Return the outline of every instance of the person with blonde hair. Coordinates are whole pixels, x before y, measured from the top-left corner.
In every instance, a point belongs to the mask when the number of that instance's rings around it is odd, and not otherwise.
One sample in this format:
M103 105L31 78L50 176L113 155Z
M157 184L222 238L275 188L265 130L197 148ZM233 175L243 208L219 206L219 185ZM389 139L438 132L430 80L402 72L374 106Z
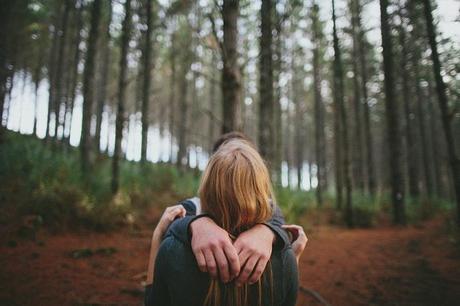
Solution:
M146 305L177 306L193 306L204 305L208 306L279 305L285 306L295 305L298 287L297 261L306 244L306 238L300 227L286 226L287 230L297 234L292 244L274 244L267 266L260 272L262 276L253 284L243 283L232 280L224 282L201 271L198 267L191 245L188 232L172 224L162 242L160 240L175 217L183 217L188 212L181 204L166 210L155 231L152 240L152 248L148 272L148 283L153 282L147 289L145 301ZM272 218L275 202L268 169L260 155L251 144L243 140L232 140L223 144L212 156L202 176L199 191L199 195L202 213L210 218L234 240L247 230ZM210 256L226 256L221 249L218 254L202 253L203 260ZM258 265L247 261L245 265ZM241 258L246 255L238 254Z

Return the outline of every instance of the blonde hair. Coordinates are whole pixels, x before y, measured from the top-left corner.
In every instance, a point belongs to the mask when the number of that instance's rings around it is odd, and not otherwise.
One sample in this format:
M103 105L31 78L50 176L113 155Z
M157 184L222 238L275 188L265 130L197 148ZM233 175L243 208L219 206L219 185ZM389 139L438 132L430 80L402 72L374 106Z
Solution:
M199 190L199 195L203 211L211 216L218 225L235 236L257 224L267 221L272 217L273 208L269 200L274 200L269 171L260 155L249 142L239 139L234 139L226 142L212 155L202 177ZM223 284L215 280L211 281L204 305L211 306L223 305L228 306L235 306L252 305L262 305L262 285L268 280L272 288L271 264L267 264L269 273L264 273L256 288L245 285L238 287L232 282L228 284Z

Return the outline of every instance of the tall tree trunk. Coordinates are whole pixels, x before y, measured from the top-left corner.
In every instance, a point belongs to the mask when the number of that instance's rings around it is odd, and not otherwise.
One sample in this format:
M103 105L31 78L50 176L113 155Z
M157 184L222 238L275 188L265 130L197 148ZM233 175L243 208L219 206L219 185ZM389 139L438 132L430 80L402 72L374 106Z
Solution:
M388 0L380 0L381 24L381 29L384 64L383 62L385 80L384 84L385 88L385 99L389 154L390 154L389 165L391 175L390 179L391 191L391 198L393 206L394 220L395 224L405 224L404 193L404 184L401 159L402 147L400 133L400 123L396 98L394 91L393 51L391 33L391 29L389 24L388 7Z
M81 1L78 1L79 5L76 14L76 30L73 44L74 46L73 63L71 74L71 84L69 102L69 109L65 114L69 116L64 120L68 121L69 127L69 133L65 141L69 147L70 145L70 139L72 128L72 121L74 105L75 100L77 92L78 76L78 68L80 60L81 52L80 48L81 38L81 31L83 26L82 13L83 9L83 5Z
M314 100L314 110L315 132L315 158L317 170L316 174L318 182L316 189L316 196L318 205L322 207L323 201L323 188L325 184L325 146L324 123L324 115L323 100L321 90L320 60L320 46L319 11L319 6L314 3L312 11L313 45L314 43L313 52L313 78Z
M441 119L446 140L449 159L451 166L457 205L457 222L460 227L460 161L455 152L455 140L453 136L451 124L452 116L449 111L447 95L446 90L446 86L442 78L441 71L441 65L437 48L436 35L435 27L433 21L431 4L430 0L424 0L425 17L427 26L428 37L431 50L431 56L433 63L433 71L435 79L439 105L441 112Z
M294 104L294 140L295 144L294 149L294 164L296 168L297 182L297 189L300 190L301 188L302 173L303 155L303 145L304 139L302 131L304 130L303 123L303 111L301 105L303 98L300 91L299 81L299 76L296 68L294 64L294 57L293 55L291 64L292 68L292 77L291 81L292 87L292 95L291 100Z
M222 76L222 80L221 84L222 88L223 108L223 120L222 133L226 133L232 131L241 129L240 111L241 83L240 69L237 62L238 56L237 50L238 34L239 0L224 0L222 8L223 28L223 44L222 57L223 63Z
M442 184L441 173L442 161L440 161L440 155L439 148L441 144L437 136L437 131L439 131L438 124L438 114L437 109L434 105L434 100L431 83L432 80L428 80L428 90L427 94L428 104L429 119L431 144L431 155L433 163L434 175L433 179L434 181L434 194L440 197L444 196L444 193Z
M274 131L274 108L273 91L272 40L272 34L273 28L272 24L273 6L272 0L262 0L260 14L261 12L261 26L260 49L260 76L259 92L260 96L259 107L259 150L264 158L267 160L271 168L273 159Z
M351 21L352 49L352 53L353 57L352 61L353 79L353 89L354 93L353 96L354 124L353 122L354 130L354 141L352 142L353 148L353 159L352 163L353 169L353 174L355 186L362 193L364 189L363 155L364 155L363 149L362 116L361 98L360 73L358 66L359 48L357 13L354 4L354 0L350 0L349 7L351 14Z
M209 120L208 125L208 150L210 156L212 153L215 136L215 118L214 116L216 112L216 82L212 79L209 83L209 106L210 116L208 116ZM215 67L217 66L217 62L216 53L212 51L211 63L212 75L215 75Z
M90 130L94 95L94 70L99 32L99 26L102 4L101 0L94 0L91 11L91 22L88 43L88 48L86 56L83 80L83 107L82 128L80 145L81 157L81 163L83 174L86 175L90 168L90 155L92 150Z
M184 163L183 161L186 156L187 152L187 142L186 135L187 129L188 107L187 99L188 83L186 76L190 68L190 63L186 59L182 65L182 70L180 75L179 86L179 90L180 94L179 101L180 110L179 117L178 143L178 152L177 157L176 164L179 168L183 167Z
M103 48L102 59L103 63L101 68L100 85L97 97L96 125L95 142L95 146L96 152L100 153L101 147L101 139L102 117L104 109L106 102L108 88L108 79L111 56L110 47L111 36L110 31L110 26L112 18L112 5L110 0L107 3L108 6L107 11L107 18L105 26L105 38L103 41Z
M423 107L424 101L427 101L423 95L423 93L420 82L422 81L420 76L419 65L420 56L414 56L415 58L413 62L415 75L416 105L416 115L418 118L418 127L420 135L421 143L422 162L424 171L425 190L429 196L432 196L433 192L432 178L430 168L430 160L428 149L429 148L427 139L425 110ZM420 53L417 51L413 51L417 54Z
M276 73L274 82L275 84L274 112L274 149L273 166L272 168L275 173L275 184L281 185L281 167L283 154L282 149L283 145L282 136L282 121L281 98L281 87L280 83L282 70L283 69L282 60L282 44L283 26L279 14L276 14L277 18L275 28L277 34L276 35L275 49L276 55L276 61L274 61L274 70Z
M172 164L174 160L174 138L175 132L174 134L175 122L175 107L176 103L175 99L176 83L176 62L175 41L176 37L174 32L171 37L171 50L169 55L169 59L171 67L170 87L169 98L169 122L170 144L170 163Z
M38 92L41 81L41 73L43 65L43 63L45 55L45 49L41 44L39 51L38 59L34 70L32 78L35 86L34 89L34 111L33 126L33 130L32 135L36 135L37 131L38 111ZM0 124L1 122L1 116L0 118Z
M345 188L345 221L349 227L353 226L352 196L351 173L349 155L348 141L347 122L344 98L343 73L342 62L336 24L335 1L332 0L333 34L334 56L334 100L338 108L335 110L339 112L341 127L340 132L340 137L342 140L342 165Z
M121 49L119 68L120 67L118 86L118 96L117 98L118 102L116 114L115 141L114 153L112 160L112 180L111 185L113 194L117 193L119 188L119 164L121 152L121 142L123 129L123 125L126 119L125 108L126 74L127 76L127 58L130 38L131 26L131 0L126 0L124 8L125 8L125 16L123 20L122 26Z
M144 67L142 95L142 131L141 154L141 162L145 163L147 155L147 137L149 122L149 104L151 81L151 67L152 31L153 24L152 23L152 0L146 0L146 7L147 27L145 35L145 42L143 58L144 60Z
M62 29L60 32L60 41L58 47L57 61L56 74L55 84L56 88L56 95L54 101L55 115L54 138L55 144L58 139L58 129L61 123L60 112L63 101L63 87L62 83L63 77L62 77L64 65L64 60L65 50L68 33L67 29L69 22L69 15L72 5L70 0L65 0L64 5L64 11L62 19Z
M418 184L419 180L418 171L418 152L416 139L414 136L412 115L413 113L411 106L411 94L408 82L410 78L408 71L409 70L407 57L408 51L406 45L406 35L404 25L402 24L398 27L399 33L399 37L401 48L401 52L400 56L401 62L401 71L402 93L404 101L405 124L404 129L406 141L406 160L409 188L409 194L416 199L419 195L419 188ZM401 21L404 18L400 10L399 14Z
M336 209L342 209L343 197L343 178L342 151L342 141L343 141L341 137L343 126L341 122L340 109L340 102L343 97L340 97L340 85L339 76L336 74L341 71L336 71L336 58L335 56L333 69L334 71L333 83L334 105L334 150L335 174L336 196ZM334 0L332 1L333 7L333 16L335 21L335 4ZM335 34L334 36L334 48L335 46ZM338 49L338 45L336 48Z
M56 77L56 71L57 65L56 61L58 50L59 31L60 25L59 18L54 16L53 18L54 20L52 43L49 55L49 61L47 69L48 70L49 92L48 104L47 117L46 125L45 136L47 140L51 137L51 131L50 127L51 121L51 114L54 110L55 101L56 97L56 87L55 83ZM61 10L62 4L60 2L58 10L59 17Z
M360 61L361 80L361 84L364 103L363 105L364 123L364 132L365 146L364 144L367 170L367 187L370 195L374 195L376 190L376 183L374 165L373 142L370 119L370 109L367 85L368 81L368 74L367 61L365 33L361 21L361 5L360 0L355 0L356 10L356 25L359 32L358 37L358 57Z

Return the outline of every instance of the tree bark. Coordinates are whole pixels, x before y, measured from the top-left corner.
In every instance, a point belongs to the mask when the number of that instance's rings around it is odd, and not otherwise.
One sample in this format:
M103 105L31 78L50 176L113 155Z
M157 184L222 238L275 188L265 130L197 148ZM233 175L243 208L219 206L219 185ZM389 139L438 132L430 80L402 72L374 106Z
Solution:
M142 131L141 154L141 162L145 164L147 157L147 136L149 124L149 104L151 81L151 65L152 37L152 0L146 0L146 7L147 27L145 35L145 42L143 58L144 60L144 67L142 95Z
M53 16L54 22L52 43L49 55L48 71L49 91L48 105L47 116L47 122L46 127L45 136L47 140L51 137L51 131L50 126L51 122L51 114L54 110L56 95L56 87L55 83L56 77L56 71L57 65L56 61L58 49L59 32L60 26L59 18ZM59 4L58 13L60 16L62 4Z
M240 111L241 83L240 69L237 62L238 56L237 50L238 32L239 0L224 0L222 8L223 28L223 35L222 58L223 62L222 77L222 83L221 81L223 100L223 120L222 133L226 133L232 131L241 129Z
M62 29L60 32L60 41L58 47L57 62L55 83L56 89L56 95L54 100L55 106L54 104L55 111L54 142L56 143L58 139L58 129L61 123L60 112L63 101L63 93L62 95L63 88L62 81L63 77L62 77L64 65L64 54L68 33L69 15L71 8L71 0L65 0L64 5L64 11L62 19Z
M460 159L456 156L454 139L452 131L451 122L452 115L449 112L447 95L446 91L446 87L441 74L441 65L437 48L436 36L436 32L433 20L431 4L430 0L424 0L423 2L429 42L431 50L431 56L433 64L433 71L435 79L439 106L441 111L441 119L446 140L449 159L451 167L457 206L457 222L460 227Z
M339 113L341 125L340 133L340 137L342 140L342 145L343 151L341 164L342 162L343 175L345 187L345 221L349 228L353 226L352 195L351 176L348 143L347 121L344 98L343 76L343 72L341 55L337 31L335 8L335 1L332 0L333 34L334 56L334 99L337 106L337 110Z
M364 125L365 152L367 172L367 186L370 196L374 195L376 191L376 182L374 165L373 141L370 118L370 109L367 85L368 81L368 72L367 61L365 32L361 20L361 5L360 0L355 0L356 10L356 25L359 32L358 39L358 57L360 61L361 80L361 84L364 103L363 105Z
M389 159L391 194L391 198L393 206L394 220L395 224L405 224L404 195L404 183L402 171L401 155L402 151L400 132L400 123L396 98L394 91L393 51L391 33L391 29L389 24L388 7L388 0L380 0L381 24L381 29L384 64L383 62L385 81L384 80L385 94L387 126L389 154Z
M71 83L69 103L69 108L68 113L68 117L64 120L68 121L69 127L69 133L65 141L67 144L67 146L70 146L70 139L72 128L72 121L74 105L75 100L77 92L78 78L78 68L80 60L81 54L80 46L81 40L81 32L83 25L82 15L83 5L81 1L78 1L79 5L76 15L76 29L73 46L74 44L73 64L71 74Z
M273 65L272 60L273 56L272 49L272 35L273 27L272 23L273 7L274 6L272 0L262 0L260 14L261 12L261 26L260 49L260 59L259 92L260 96L259 107L259 150L271 168L274 154L274 111L273 88Z
M408 70L409 69L407 56L408 52L406 45L406 35L403 23L398 28L399 36L399 40L401 47L400 62L402 90L402 96L404 100L405 125L404 133L405 131L406 145L406 162L408 177L409 193L413 198L417 198L419 195L419 188L418 184L419 180L418 171L418 153L417 144L412 125L413 121L412 119L413 113L411 105L411 93L408 82L409 82L410 78ZM404 18L400 10L399 16L402 21Z
M123 20L122 27L121 48L120 61L119 65L120 69L118 83L118 94L117 98L118 102L116 114L115 141L114 153L112 159L112 183L111 181L112 194L117 194L119 187L119 164L121 152L121 142L124 122L126 121L125 106L126 77L127 73L127 58L129 46L131 27L131 0L126 0L124 8L125 8L125 16Z
M280 18L279 14L276 14L277 18L275 27L276 33L275 49L276 57L276 61L274 61L274 70L276 73L274 82L275 86L274 109L274 149L273 166L272 168L275 173L274 181L276 185L281 185L281 167L283 155L283 150L282 149L283 145L282 134L282 121L281 98L281 94L280 77L282 72L283 66L282 59L282 55L283 41L282 43L283 27L282 21Z
M180 94L179 101L180 110L179 117L178 145L178 152L177 157L176 164L179 168L183 168L184 162L184 158L186 157L187 151L186 135L187 129L188 105L187 100L188 82L186 76L190 68L190 63L186 60L182 65L182 70L180 75L179 86L179 90Z
M97 96L96 124L95 142L95 146L96 152L100 153L101 139L102 117L107 96L109 71L111 57L110 46L111 37L110 30L110 26L112 18L112 4L110 0L107 3L108 6L107 11L107 18L105 26L105 38L103 41L102 65L101 69L100 84L99 90Z
M352 164L355 188L362 192L363 192L364 188L363 156L364 155L363 148L362 116L361 97L361 92L362 86L360 86L360 72L358 66L359 50L357 13L354 4L354 0L349 1L349 7L351 14L352 55L353 55L352 63L353 77L353 96L354 124L353 122L354 130L354 141L352 142L353 150L353 160Z
M176 59L175 42L176 36L174 32L171 37L171 50L169 55L169 59L171 67L170 87L169 98L169 122L170 144L170 163L172 164L174 160L174 138L175 132L174 134L175 122L175 107L176 103L175 99L176 83Z
M94 69L97 50L97 46L99 31L99 26L101 11L101 0L94 0L91 12L91 20L90 31L88 41L88 48L86 56L83 80L83 107L82 128L80 144L81 162L83 174L86 175L90 168L91 141L90 129L91 125L92 111L94 95Z
M315 135L315 155L317 171L316 174L318 182L316 189L316 195L318 206L322 206L323 202L323 189L325 185L325 144L324 121L324 113L323 100L321 90L320 60L320 43L319 14L319 7L317 4L313 4L312 12L313 44L314 44L313 51L313 78L314 100Z

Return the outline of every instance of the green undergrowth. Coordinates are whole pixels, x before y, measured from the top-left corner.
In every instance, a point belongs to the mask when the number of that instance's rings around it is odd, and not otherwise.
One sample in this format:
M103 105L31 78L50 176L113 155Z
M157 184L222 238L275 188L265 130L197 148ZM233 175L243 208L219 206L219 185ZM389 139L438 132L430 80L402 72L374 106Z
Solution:
M80 227L104 230L127 224L135 224L143 219L149 209L154 209L158 216L166 205L172 205L181 199L194 196L198 188L200 173L196 171L180 171L174 166L164 163L147 163L143 165L137 162L125 161L120 162L120 191L114 196L110 193L111 177L111 159L103 154L96 158L86 178L81 173L79 149L56 146L33 137L7 131L5 141L0 148L0 225L7 223L16 218L33 217L33 224L44 225L52 229L61 229L67 227ZM343 206L340 210L336 207L335 194L326 191L319 206L315 191L305 191L276 187L275 192L276 201L281 208L287 223L300 223L308 230L319 224L331 224L344 227L346 223L344 219ZM392 208L389 193L382 192L373 198L365 193L356 192L352 194L354 227L368 228L391 223ZM406 214L409 225L423 222L439 213L453 214L454 206L451 202L437 198L422 198L418 199L406 198Z
M193 195L198 186L199 176L192 171L178 171L175 167L165 164L148 163L142 167L138 162L122 161L120 165L120 191L113 197L110 191L111 175L111 159L106 156L101 156L97 158L86 177L83 177L80 165L79 152L77 148L53 147L52 143L47 144L43 141L31 136L26 136L8 132L0 151L0 199L5 212L2 223L8 222L7 218L30 216L37 216L42 223L51 228L76 227L82 226L102 230L113 228L121 224L132 223L141 218L145 209L154 206L163 207L173 204L178 200Z

